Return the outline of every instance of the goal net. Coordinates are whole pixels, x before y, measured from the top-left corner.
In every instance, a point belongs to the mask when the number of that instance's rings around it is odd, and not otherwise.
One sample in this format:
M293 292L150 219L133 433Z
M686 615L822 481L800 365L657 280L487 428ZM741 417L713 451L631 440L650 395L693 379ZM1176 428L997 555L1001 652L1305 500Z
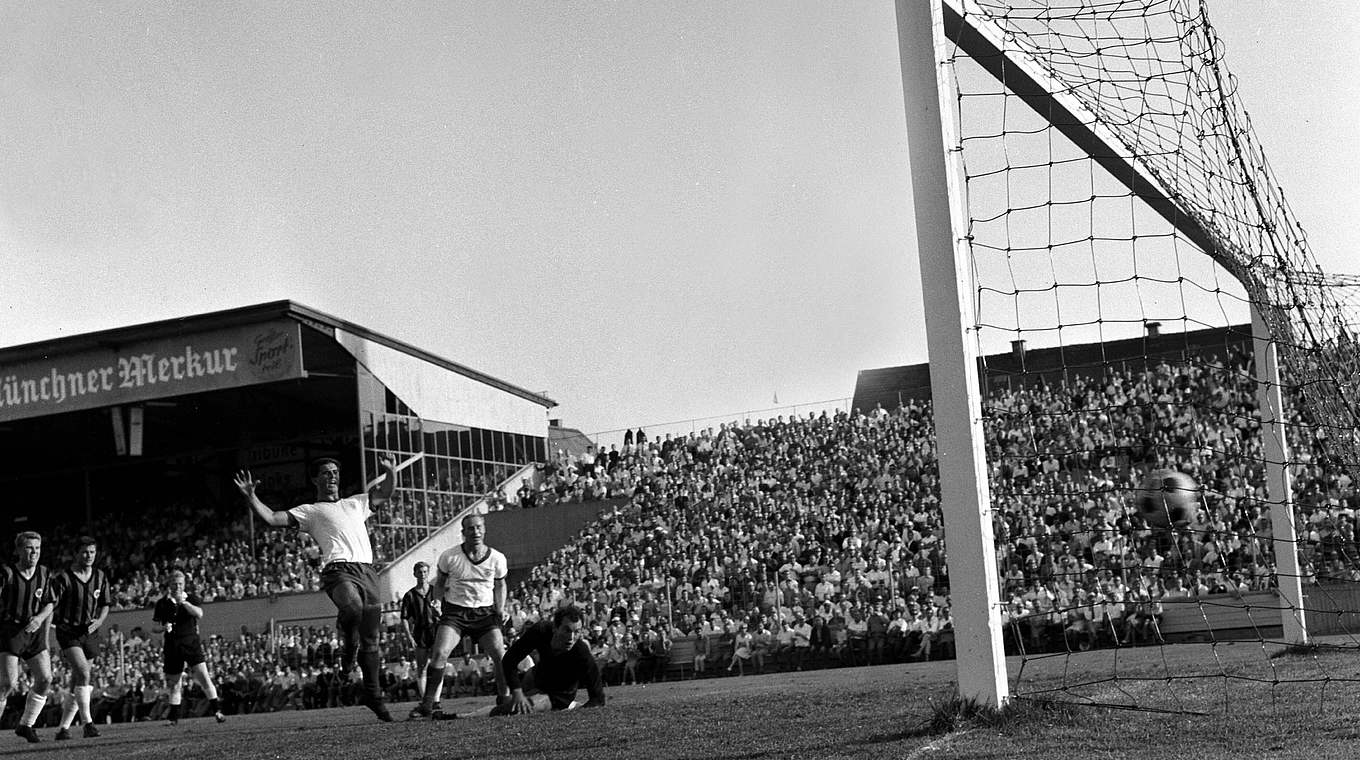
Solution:
M1350 291L1319 267L1251 128L1205 4L1194 0L945 0L936 7L935 60L952 207L955 256L965 286L964 333L981 361L982 432L998 570L995 610L1002 620L1011 696L1149 711L1233 715L1251 703L1278 724L1294 709L1318 715L1341 688L1355 696L1356 668L1333 659L1360 642L1360 592L1354 526L1360 360ZM1151 474L1186 473L1194 484L1188 492L1139 491ZM1165 508L1184 503L1183 520Z

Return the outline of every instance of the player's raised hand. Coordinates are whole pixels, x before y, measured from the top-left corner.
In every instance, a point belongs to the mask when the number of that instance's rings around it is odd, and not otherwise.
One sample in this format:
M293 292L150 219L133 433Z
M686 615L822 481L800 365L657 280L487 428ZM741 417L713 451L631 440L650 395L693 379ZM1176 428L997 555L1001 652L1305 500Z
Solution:
M257 484L249 470L242 470L237 472L233 480L235 484L242 494L248 498L253 497Z

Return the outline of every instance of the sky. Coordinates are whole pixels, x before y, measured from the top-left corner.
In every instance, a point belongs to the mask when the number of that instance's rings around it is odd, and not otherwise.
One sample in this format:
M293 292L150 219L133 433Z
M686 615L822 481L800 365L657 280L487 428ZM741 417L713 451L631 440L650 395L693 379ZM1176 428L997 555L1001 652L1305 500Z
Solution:
M286 298L367 327L557 400L562 424L595 432L850 397L858 370L926 360L894 10L892 2L638 2L441 3L6 3L0 12L0 347ZM1359 272L1360 150L1360 6L1345 0L1300 5L1282 0L1217 0L1209 8L1258 136L1318 259L1328 271Z

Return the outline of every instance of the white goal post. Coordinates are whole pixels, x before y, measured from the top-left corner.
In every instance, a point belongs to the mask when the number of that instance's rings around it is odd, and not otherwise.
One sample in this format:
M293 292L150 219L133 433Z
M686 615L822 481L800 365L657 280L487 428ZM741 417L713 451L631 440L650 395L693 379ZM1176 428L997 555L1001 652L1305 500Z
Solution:
M917 239L927 333L941 505L947 539L951 607L956 649L959 697L996 707L1006 703L1009 694L1001 628L999 583L981 417L982 406L977 347L971 332L973 290L969 276L969 242L961 226L967 212L950 206L962 201L957 153L947 152L945 145L958 145L958 129L952 112L953 82L938 61L945 42L939 0L897 0L897 17Z
M1288 467L1289 455L1276 349L1281 338L1292 343L1296 316L1280 293L1295 285L1271 279L1281 254L1247 253L1241 232L1207 216L1166 177L1164 165L1151 165L1127 143L1128 135L1110 127L1044 65L1011 43L1012 37L978 0L897 0L896 8L916 234L928 342L942 509L947 539L952 615L955 624L959 697L994 706L1005 705L1009 695L1001 627L1003 604L1000 592L982 422L983 413L973 256L954 56L967 56L1108 174L1138 200L1240 282L1250 300L1255 344L1255 365L1284 640L1304 644L1307 636ZM1238 142L1235 131L1227 144L1241 163L1252 147ZM1213 78L1222 76L1212 48L1206 56ZM1269 220L1274 212L1253 195L1259 214Z

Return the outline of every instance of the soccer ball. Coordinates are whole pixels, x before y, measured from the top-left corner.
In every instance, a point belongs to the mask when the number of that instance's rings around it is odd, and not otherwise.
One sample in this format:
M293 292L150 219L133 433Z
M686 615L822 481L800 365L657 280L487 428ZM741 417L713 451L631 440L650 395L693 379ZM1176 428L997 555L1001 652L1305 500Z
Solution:
M1135 493L1135 506L1147 525L1164 529L1188 523L1198 506L1198 485L1188 474L1174 470L1158 470L1150 473Z

